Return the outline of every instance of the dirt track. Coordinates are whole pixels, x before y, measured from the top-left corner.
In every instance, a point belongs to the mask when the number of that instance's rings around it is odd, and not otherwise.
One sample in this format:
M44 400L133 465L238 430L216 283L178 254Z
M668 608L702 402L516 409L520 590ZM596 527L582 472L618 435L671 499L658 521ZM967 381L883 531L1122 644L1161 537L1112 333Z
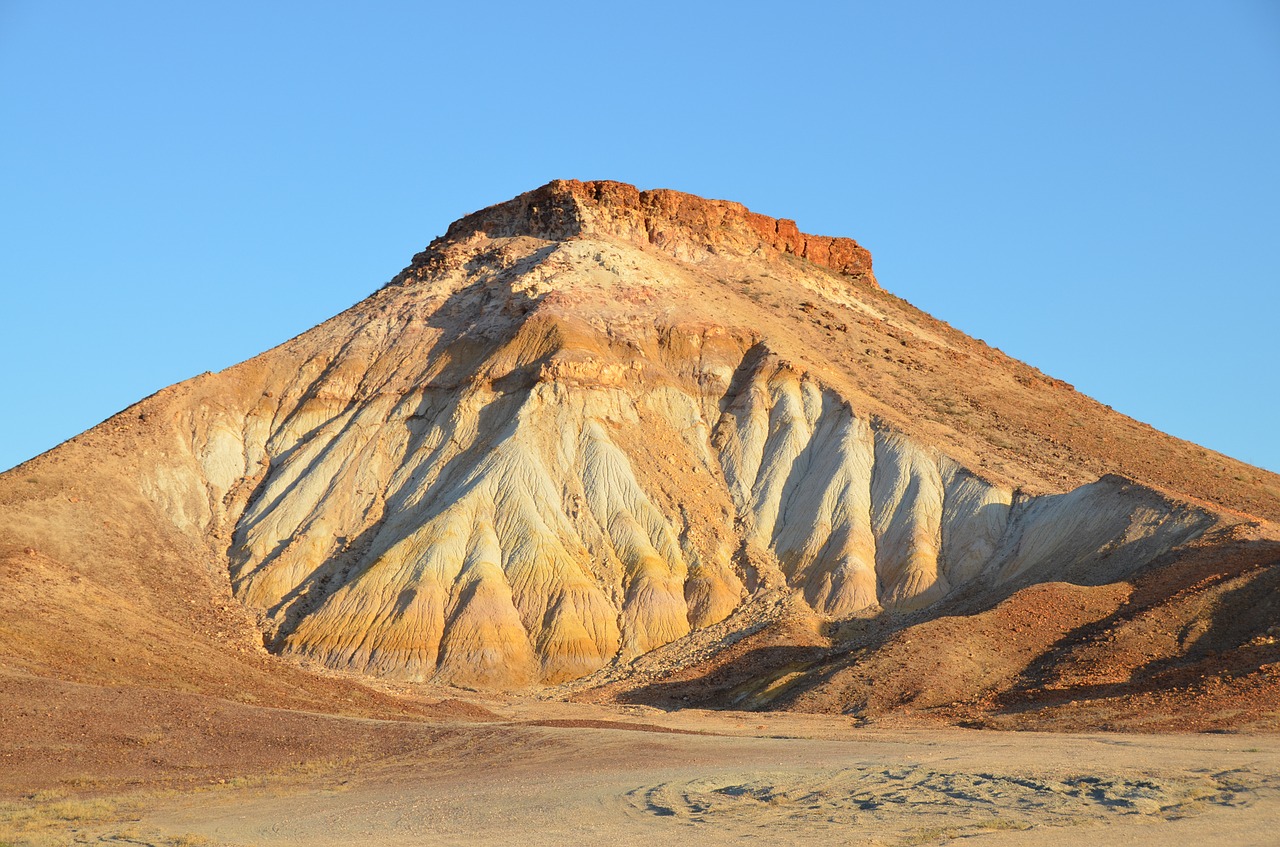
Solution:
M1138 736L852 729L845 720L813 717L694 712L670 715L612 711L612 728L597 728L606 711L549 704L548 727L527 723L543 707L528 703L512 710L510 723L462 726L440 743L349 769L336 764L278 779L256 779L146 800L137 807L126 830L133 843L286 845L530 844L719 844L748 839L791 844L942 844L963 837L985 844L1143 844L1260 845L1274 843L1272 823L1280 817L1280 737L1224 735ZM114 826L83 828L78 836L111 843ZM671 733L669 728L710 734Z

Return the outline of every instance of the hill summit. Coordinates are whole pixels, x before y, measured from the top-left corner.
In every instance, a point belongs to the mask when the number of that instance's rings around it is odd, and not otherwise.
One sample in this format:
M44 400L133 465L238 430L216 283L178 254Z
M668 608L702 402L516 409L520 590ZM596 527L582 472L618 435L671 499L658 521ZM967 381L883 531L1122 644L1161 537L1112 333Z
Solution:
M871 254L850 238L815 236L800 232L795 222L754 213L739 203L706 199L672 190L641 191L628 184L605 181L587 182L556 180L534 191L460 219L426 253L414 258L416 263L447 246L477 236L493 239L526 236L548 241L595 236L625 240L641 246L652 245L668 253L690 257L704 253L727 252L746 257L764 248L802 258L842 274L865 278L871 271Z
M868 251L851 239L816 236L733 203L609 182L559 181L460 219L377 293L313 330L238 366L170 387L0 479L0 538L16 664L31 672L154 681L153 652L185 657L167 672L198 688L270 653L394 680L500 688L552 686L555 696L880 714L926 709L948 720L995 714L1030 696L1048 715L1076 691L1106 683L1132 713L1151 692L1184 688L1172 712L1189 710L1202 667L1231 667L1260 686L1275 686L1274 595L1280 478L1154 431L918 311L878 286ZM61 640L73 619L126 660L104 669L90 647Z

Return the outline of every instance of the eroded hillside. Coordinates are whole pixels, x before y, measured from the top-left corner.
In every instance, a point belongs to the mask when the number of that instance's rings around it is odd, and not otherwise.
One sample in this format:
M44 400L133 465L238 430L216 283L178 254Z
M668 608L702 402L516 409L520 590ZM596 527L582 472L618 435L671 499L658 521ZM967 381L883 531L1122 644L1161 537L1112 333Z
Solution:
M180 642L187 617L163 608L167 601L218 609L203 664L237 663L263 649L381 678L506 688L567 683L571 696L634 697L665 674L704 682L682 695L768 707L886 711L913 699L875 705L846 681L891 678L894 634L951 619L988 627L1002 607L1054 584L1120 591L1156 563L1181 561L1245 532L1266 539L1280 510L1280 478L1155 432L923 314L878 288L868 252L851 240L816 237L733 204L609 183L558 182L459 221L389 285L333 320L244 364L167 389L67 444L3 476L2 550L18 584L39 558L39 579L110 593L126 621L166 621L162 638ZM1018 667L949 691L934 706L1011 691L1027 667L1048 675L1059 640L1116 611L1107 599L1062 620L1026 623L1044 643ZM74 592L53 610L14 609L21 667L43 671L39 617L73 610ZM91 490L81 520L47 518L62 491ZM802 654L743 655L757 645L800 649ZM128 668L144 668L138 646L119 646ZM179 602L165 597L179 585L205 586ZM1163 661L1202 661L1189 646ZM189 575L163 588L162 568ZM1262 619L1240 639L1266 637Z

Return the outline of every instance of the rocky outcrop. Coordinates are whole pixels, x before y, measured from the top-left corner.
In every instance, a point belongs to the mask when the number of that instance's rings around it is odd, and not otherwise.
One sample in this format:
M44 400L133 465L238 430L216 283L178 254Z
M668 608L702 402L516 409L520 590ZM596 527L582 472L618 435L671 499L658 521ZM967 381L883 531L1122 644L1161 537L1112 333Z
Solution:
M619 238L637 244L652 245L682 259L691 259L709 252L728 251L746 256L762 247L808 260L838 273L874 281L870 252L850 238L811 235L800 232L795 222L754 213L739 203L707 199L671 190L641 191L629 184L607 181L556 180L538 189L467 216L451 225L445 235L414 259L414 267L426 266L447 247L478 236L489 239L525 236L550 241L589 236Z

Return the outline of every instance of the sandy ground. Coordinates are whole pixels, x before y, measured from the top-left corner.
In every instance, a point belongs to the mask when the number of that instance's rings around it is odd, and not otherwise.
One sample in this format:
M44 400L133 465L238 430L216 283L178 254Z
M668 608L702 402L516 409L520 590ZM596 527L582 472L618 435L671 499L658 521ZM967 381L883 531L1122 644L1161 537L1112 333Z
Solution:
M66 829L71 843L280 845L575 844L721 844L735 841L783 844L980 844L1124 844L1275 845L1275 823L1280 820L1280 737L1249 735L1077 735L955 730L856 729L846 720L818 716L699 712L667 713L646 709L513 702L497 706L504 720L485 723L454 722L432 742L361 762L317 764L271 776L242 778L192 791L133 796L113 822L81 821ZM388 722L351 719L352 732L368 731Z

